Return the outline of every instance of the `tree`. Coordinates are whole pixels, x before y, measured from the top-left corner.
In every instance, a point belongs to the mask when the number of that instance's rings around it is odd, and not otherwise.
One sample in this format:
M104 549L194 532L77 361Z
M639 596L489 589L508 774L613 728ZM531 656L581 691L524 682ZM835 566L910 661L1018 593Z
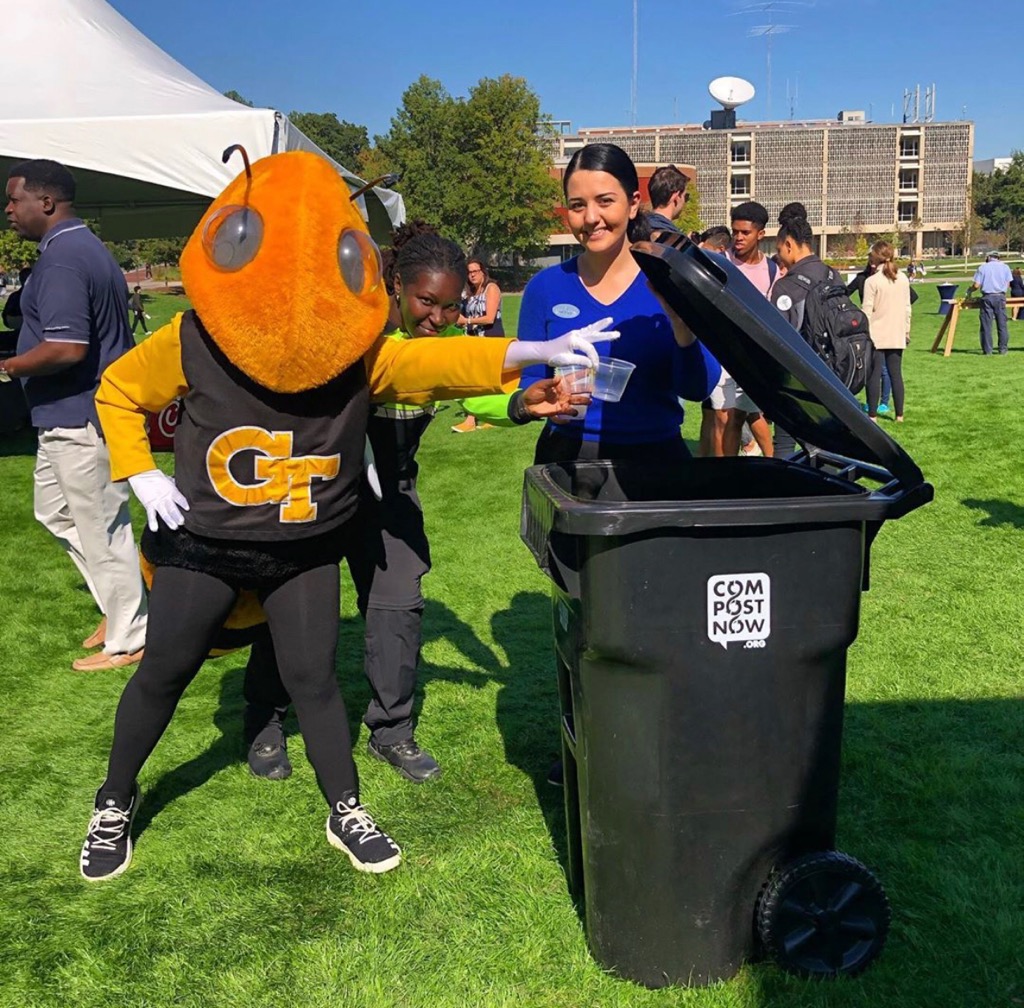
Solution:
M1005 232L1007 218L1024 218L1024 151L1015 151L1008 168L987 174L974 173L971 193L973 209L984 229Z
M243 96L238 92L234 90L230 90L224 93L224 96L232 100L250 108L254 107L253 102Z
M687 199L680 213L675 219L674 223L681 231L687 235L695 231L700 233L705 229L701 218L700 207L700 197L699 190L695 181L691 179L687 184L686 191Z
M358 170L360 154L369 146L369 138L366 128L338 118L334 112L315 113L294 111L289 114L290 121L331 158L352 172Z
M451 228L460 232L463 243L475 249L511 255L514 266L520 256L535 255L545 248L555 223L555 207L559 199L559 185L550 175L548 158L537 139L538 123L544 129L538 98L524 79L507 74L495 79L483 78L471 89L463 110L461 177Z
M0 231L0 273L15 273L24 266L31 266L35 261L38 254L38 247L36 243L28 241L20 237L12 230Z
M422 218L436 224L442 232L456 239L461 239L461 229L452 227L451 222L457 219L458 190L465 161L460 144L463 127L464 102L453 98L439 81L422 76L403 92L401 104L391 121L390 131L385 135L375 137L375 156L391 171L400 173L403 179L397 188L403 194L409 219Z
M549 162L537 135L545 129L538 98L522 78L505 75L496 79L483 78L471 89L467 99L453 98L439 82L423 76L407 89L387 135L375 137L375 150L360 159L365 173L371 164L403 174L399 188L405 198L409 217L430 220L443 234L470 249L511 256L513 262L544 247L555 222L554 209L559 199L558 183L550 176Z

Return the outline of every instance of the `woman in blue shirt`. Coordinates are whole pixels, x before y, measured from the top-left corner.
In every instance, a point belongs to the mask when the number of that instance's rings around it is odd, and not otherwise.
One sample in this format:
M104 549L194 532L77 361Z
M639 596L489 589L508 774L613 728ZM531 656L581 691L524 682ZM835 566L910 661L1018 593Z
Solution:
M680 398L698 402L707 397L719 378L720 367L677 317L668 317L629 251L631 243L644 235L638 176L630 157L618 146L603 143L584 146L570 160L563 179L569 226L584 250L570 261L545 269L529 282L522 300L518 333L525 340L549 340L609 316L613 320L609 328L620 333L618 341L596 344L599 353L636 364L621 401L615 403L592 400L582 418L547 422L536 447L536 464L587 458L669 461L691 456L679 430L684 416ZM541 366L523 370L522 387L551 373Z

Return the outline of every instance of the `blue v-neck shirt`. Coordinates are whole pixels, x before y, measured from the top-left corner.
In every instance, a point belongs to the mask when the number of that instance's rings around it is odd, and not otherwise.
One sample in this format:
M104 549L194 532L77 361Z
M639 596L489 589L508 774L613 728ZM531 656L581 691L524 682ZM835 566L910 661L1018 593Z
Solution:
M619 339L595 344L599 354L625 360L636 365L620 403L592 400L585 417L562 427L551 425L555 433L583 434L584 440L600 440L612 444L637 444L659 442L678 437L684 414L679 398L698 402L706 398L719 380L720 366L699 341L684 349L676 344L670 323L640 272L621 297L606 305L593 298L578 273L578 258L544 269L529 282L523 296L518 327L518 338L531 341L550 340L610 316L615 324L608 327L621 333ZM538 365L523 370L521 388L552 374L551 369Z

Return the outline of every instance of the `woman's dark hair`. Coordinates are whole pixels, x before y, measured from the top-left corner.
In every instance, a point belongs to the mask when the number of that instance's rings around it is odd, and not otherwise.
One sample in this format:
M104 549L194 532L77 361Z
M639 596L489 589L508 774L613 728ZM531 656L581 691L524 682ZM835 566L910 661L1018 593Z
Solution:
M567 188L570 177L578 170L600 171L608 173L615 177L629 200L639 189L639 180L635 166L627 153L616 145L608 143L597 143L587 145L577 150L568 163L563 176L563 194L567 199ZM627 224L627 238L631 242L649 239L651 230L646 220L646 214L640 212Z
M805 206L798 202L793 202L784 206L780 212L778 218L780 226L777 240L782 241L789 237L798 245L811 247L814 237L813 232L807 220L807 211Z
M382 250L383 277L388 294L394 294L394 280L396 275L407 285L424 273L430 272L453 273L465 286L467 275L467 263L465 255L456 243L439 235L433 226L421 220L417 220L399 226L395 231L392 244Z

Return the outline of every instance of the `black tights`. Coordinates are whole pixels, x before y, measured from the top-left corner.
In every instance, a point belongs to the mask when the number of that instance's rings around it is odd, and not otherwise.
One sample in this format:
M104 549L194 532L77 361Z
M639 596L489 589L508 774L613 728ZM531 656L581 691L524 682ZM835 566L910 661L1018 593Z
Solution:
M905 401L905 391L901 368L903 349L875 349L872 355L872 364L868 382L867 396L870 416L875 418L880 400L883 358L891 380L894 412L896 416L903 416Z
M211 642L236 601L238 591L215 577L172 567L157 567L150 598L146 646L143 660L124 690L117 711L107 777L102 792L128 801L136 777L168 725L179 700L206 658ZM334 671L339 617L339 577L336 563L312 569L260 594L282 680L293 700L308 756L327 800L333 807L345 792L359 790L352 754L348 719Z

